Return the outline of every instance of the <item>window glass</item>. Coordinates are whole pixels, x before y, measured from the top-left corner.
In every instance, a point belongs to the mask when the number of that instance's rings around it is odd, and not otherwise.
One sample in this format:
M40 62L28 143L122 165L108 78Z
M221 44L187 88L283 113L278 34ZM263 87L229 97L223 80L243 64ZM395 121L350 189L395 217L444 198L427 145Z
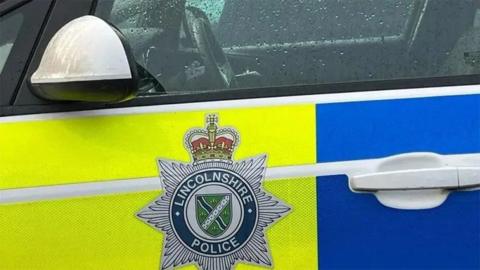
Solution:
M321 1L315 0L293 1L265 0L261 1L253 0L245 0L241 1L230 1L223 11L217 33L221 43L227 46L255 45L259 43L276 44L311 41L332 41L346 39L376 37L400 35L403 31L414 7L414 0L406 1L371 0L367 1Z
M480 9L478 10L477 11L474 18L475 18L474 21L474 27L476 28L480 27Z
M219 0L215 1L209 0L187 0L186 2L186 6L190 6L198 8L202 10L207 16L210 22L213 26L216 26L219 22L220 18L222 17L223 11L225 4L225 0Z
M416 0L183 0L104 0L97 6L97 15L107 20L120 29L130 43L138 63L160 82L168 93L185 93L243 88L258 88L260 92L262 87L417 78L473 74L478 74L480 50L478 20L478 2L471 0L460 1L456 0L428 1Z
M19 33L21 26L23 22L23 16L21 13L13 13L0 18L0 76L2 73L4 67Z

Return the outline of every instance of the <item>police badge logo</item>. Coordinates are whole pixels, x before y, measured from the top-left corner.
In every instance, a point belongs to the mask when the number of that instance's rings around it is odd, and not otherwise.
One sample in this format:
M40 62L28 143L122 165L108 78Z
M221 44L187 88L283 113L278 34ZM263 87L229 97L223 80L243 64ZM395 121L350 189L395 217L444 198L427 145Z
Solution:
M288 206L263 190L261 183L264 179L266 167L266 155L259 156L236 162L232 159L233 153L239 142L238 133L232 128L217 128L217 115L208 115L206 129L195 129L188 132L185 137L185 146L190 151L193 163L185 163L163 160L158 161L161 173L160 177L165 193L138 213L140 219L157 230L162 231L166 234L162 258L161 269L171 269L178 266L193 264L204 270L231 270L238 261L266 266L273 266L265 234L265 229L290 211Z

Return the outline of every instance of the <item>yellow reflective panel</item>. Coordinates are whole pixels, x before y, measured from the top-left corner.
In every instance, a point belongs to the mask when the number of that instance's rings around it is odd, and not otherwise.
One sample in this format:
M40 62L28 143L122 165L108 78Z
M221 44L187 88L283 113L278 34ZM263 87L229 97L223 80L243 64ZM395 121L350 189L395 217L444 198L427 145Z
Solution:
M4 205L0 207L0 269L10 270L51 269L150 269L158 268L159 259L158 252L162 245L162 236L140 222L135 217L135 213L141 205L147 203L157 196L158 192L145 193L63 200L13 205Z
M267 153L269 166L276 166L315 163L315 105L285 106L232 109L209 111L166 113L157 113L83 117L10 123L0 123L0 188L13 188L94 181L101 181L130 178L147 177L158 175L155 159L159 157L184 161L191 161L183 142L185 133L190 129L196 127L204 127L206 113L218 113L220 126L232 126L240 132L240 144L234 155L235 160Z
M159 269L162 246L163 234L151 228L134 216L142 207L156 198L161 192L141 193L93 197L0 206L0 269L5 270L66 270L132 269L153 270ZM288 179L266 181L263 186L274 195L292 207L292 211L285 217L267 229L267 237L271 252L275 269L317 269L317 239L315 178ZM246 264L239 264L235 269L266 269ZM194 265L180 269L195 269Z

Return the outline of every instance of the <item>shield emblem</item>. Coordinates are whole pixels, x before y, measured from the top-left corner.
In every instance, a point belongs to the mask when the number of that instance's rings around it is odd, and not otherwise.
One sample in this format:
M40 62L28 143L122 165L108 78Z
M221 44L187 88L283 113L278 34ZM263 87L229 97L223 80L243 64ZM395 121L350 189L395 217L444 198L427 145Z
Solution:
M219 237L227 230L231 223L232 219L232 199L231 194L203 194L201 195L196 195L196 202L195 206L196 216L197 222L203 232L212 237L215 238Z

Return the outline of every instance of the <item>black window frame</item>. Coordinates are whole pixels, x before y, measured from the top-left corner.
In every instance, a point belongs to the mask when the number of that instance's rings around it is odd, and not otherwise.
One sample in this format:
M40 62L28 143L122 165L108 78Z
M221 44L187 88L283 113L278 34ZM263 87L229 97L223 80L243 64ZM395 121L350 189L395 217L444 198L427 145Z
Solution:
M480 85L480 74L478 75L469 75L412 79L343 83L316 85L308 85L279 87L257 88L231 90L220 92L201 93L195 94L154 96L146 97L140 97L126 102L115 104L102 104L78 102L66 102L38 105L12 106L6 107L0 116L8 116L45 113L66 112L133 107L187 103L208 102L260 98L328 94L336 94L356 92L391 90L406 90L416 88L424 88L454 86Z

